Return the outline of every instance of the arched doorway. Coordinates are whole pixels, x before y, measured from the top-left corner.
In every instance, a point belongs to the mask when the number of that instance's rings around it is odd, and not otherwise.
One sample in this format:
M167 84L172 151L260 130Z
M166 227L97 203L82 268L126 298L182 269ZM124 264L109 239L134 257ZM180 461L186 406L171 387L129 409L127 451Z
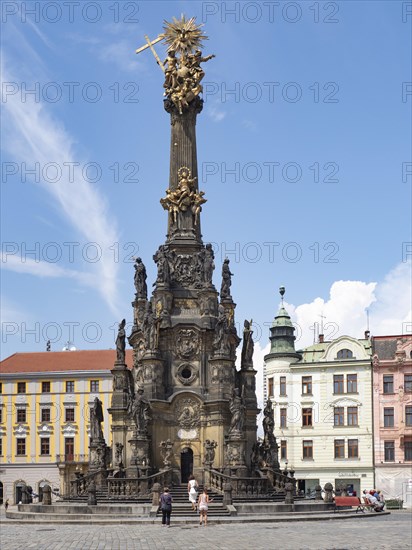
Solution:
M190 475L193 473L193 451L189 447L185 447L181 452L181 483L187 483Z
M15 483L15 492L14 490L15 497L15 504L19 504L22 500L22 493L23 489L26 485L24 481L19 481Z

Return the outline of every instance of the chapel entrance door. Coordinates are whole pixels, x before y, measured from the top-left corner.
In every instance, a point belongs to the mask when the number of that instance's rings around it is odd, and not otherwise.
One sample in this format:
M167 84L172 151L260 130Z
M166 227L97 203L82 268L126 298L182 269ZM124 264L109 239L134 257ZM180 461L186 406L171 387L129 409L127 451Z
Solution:
M190 476L193 472L193 450L187 447L182 450L181 455L181 483L187 483Z

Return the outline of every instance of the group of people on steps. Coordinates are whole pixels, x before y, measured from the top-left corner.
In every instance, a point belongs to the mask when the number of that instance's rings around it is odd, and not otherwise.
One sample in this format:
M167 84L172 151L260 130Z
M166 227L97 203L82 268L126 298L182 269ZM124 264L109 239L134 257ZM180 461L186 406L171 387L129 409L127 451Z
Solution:
M188 492L189 500L192 506L192 511L199 511L199 524L206 526L207 524L207 516L209 503L214 500L209 498L209 495L205 486L199 495L198 490L199 486L194 476L190 475L187 488ZM172 510L172 505L173 499L168 488L166 487L160 497L160 501L159 502L162 513L162 526L170 527L170 518Z

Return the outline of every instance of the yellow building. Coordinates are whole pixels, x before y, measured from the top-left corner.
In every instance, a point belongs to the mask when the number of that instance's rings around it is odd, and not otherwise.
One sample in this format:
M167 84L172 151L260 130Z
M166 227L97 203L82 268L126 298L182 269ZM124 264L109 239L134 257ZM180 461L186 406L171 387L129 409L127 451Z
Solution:
M116 356L113 350L96 350L29 353L17 353L0 362L0 487L4 500L8 498L11 504L21 501L21 490L24 485L30 485L35 493L42 495L42 486L47 482L55 492L65 493L76 469L86 470L89 452L90 409L96 396L102 401L105 413L103 430L107 445L111 445L110 415L106 412L110 405L112 386L111 370ZM131 349L127 354L128 364L132 364Z

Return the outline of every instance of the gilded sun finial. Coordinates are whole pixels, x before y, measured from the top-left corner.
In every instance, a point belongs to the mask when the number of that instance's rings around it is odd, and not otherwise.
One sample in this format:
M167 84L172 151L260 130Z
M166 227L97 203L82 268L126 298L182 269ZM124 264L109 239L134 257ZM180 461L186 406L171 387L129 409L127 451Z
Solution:
M180 21L174 17L173 18L172 22L164 21L164 40L168 46L168 50L174 51L184 55L193 51L201 47L203 41L208 39L201 29L204 24L196 25L196 17L192 17L188 20L182 13Z

